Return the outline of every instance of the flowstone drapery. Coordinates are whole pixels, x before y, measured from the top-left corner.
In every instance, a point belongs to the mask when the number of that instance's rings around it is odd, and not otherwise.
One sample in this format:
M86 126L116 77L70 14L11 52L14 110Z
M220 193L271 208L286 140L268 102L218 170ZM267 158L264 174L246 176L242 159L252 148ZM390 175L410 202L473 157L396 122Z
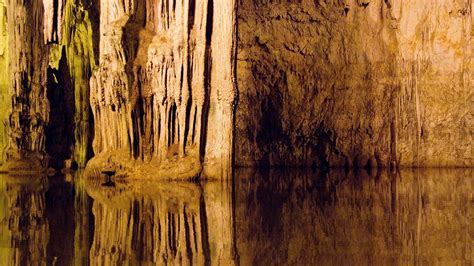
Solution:
M220 169L230 166L232 151L232 125L236 94L234 81L235 1L177 1L173 0L139 1L103 1L101 7L100 65L91 80L91 104L95 121L95 136L93 145L96 156L89 164L90 168L95 169L111 164L128 172L142 173L158 177L182 179L197 176L203 170L203 164L208 165L210 175L221 175Z

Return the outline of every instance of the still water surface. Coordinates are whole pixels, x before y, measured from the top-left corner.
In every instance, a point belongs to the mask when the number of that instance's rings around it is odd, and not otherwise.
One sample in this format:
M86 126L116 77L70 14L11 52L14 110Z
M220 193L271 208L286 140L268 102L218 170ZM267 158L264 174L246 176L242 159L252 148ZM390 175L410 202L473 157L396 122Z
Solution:
M240 169L235 171L233 182L174 183L115 180L114 186L103 186L104 179L84 179L80 173L45 177L19 177L0 175L0 265L160 265L164 264L193 265L467 265L472 265L474 230L473 225L472 170L420 170L391 173L384 171L368 173L364 171L353 172L335 171L328 173L320 173L307 170L276 170Z

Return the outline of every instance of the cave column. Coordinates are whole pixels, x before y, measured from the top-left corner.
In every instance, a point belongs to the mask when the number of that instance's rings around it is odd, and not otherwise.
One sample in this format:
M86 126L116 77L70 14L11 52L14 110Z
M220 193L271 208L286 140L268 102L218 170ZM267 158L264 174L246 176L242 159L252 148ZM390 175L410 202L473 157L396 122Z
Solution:
M8 55L9 43L7 25L7 12L5 2L5 0L0 0L0 72L4 74L0 78L0 165L4 163L5 159L4 152L7 147L8 143L8 137L7 128L4 122L7 120L9 113L9 106L11 101L9 93L10 90L9 85L9 63Z
M202 125L203 117L202 112L204 105L206 95L205 92L205 82L206 50L206 32L207 22L208 0L202 0L200 1L196 1L195 18L194 24L195 26L195 32L196 38L194 50L191 61L192 63L192 83L193 93L190 117L190 121L194 121L190 125L190 133L188 136L188 143L194 145L198 155L200 154L201 136Z
M235 0L228 0L226 1L213 1L213 20L211 46L212 53L210 91L210 105L207 136L205 166L204 170L206 175L211 177L228 178L229 170L232 166L234 114L237 96L237 90L235 77L236 27L236 22L237 6Z

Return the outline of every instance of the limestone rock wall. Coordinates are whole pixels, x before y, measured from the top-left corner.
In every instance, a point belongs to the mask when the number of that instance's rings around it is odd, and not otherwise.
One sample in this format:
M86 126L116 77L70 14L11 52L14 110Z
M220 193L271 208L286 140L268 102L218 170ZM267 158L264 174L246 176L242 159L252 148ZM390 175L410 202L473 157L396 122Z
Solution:
M144 1L133 0L125 1L103 1L100 6L100 65L91 80L91 103L95 124L94 151L97 155L90 165L100 165L106 162L116 162L121 168L138 170L133 159L138 160L148 165L143 171L157 169L156 175L177 178L193 176L200 172L203 164L229 166L232 160L233 110L235 104L234 67L235 1L184 1L166 0Z
M90 129L89 82L92 70L95 66L95 50L94 43L98 35L98 20L91 19L97 12L98 5L95 0L46 0L42 1L1 1L1 49L0 68L4 74L0 82L0 95L1 105L0 118L2 122L0 128L0 147L2 151L0 158L0 164L9 161L10 165L2 168L13 170L43 168L49 164L57 168L71 165L73 161L83 167L92 154L91 145L92 133ZM20 166L19 161L26 163Z
M398 0L290 1L240 0L238 12L238 56L237 71L239 94L239 102L236 117L236 164L243 165L386 166L390 165L413 166L472 166L472 62L472 1Z

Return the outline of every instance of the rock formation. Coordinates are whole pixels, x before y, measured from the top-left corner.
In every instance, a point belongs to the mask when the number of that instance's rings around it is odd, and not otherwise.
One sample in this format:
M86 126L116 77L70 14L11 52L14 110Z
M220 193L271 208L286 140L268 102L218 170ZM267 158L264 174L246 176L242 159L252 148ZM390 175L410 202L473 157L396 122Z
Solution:
M6 8L4 0L0 0L0 71L2 74L0 77L0 165L4 163L5 159L5 151L8 146L8 140L7 127L4 122L7 118L9 113L10 98L9 93L9 70L8 66L9 62L8 57L8 53L9 49L8 42L7 15Z
M99 20L94 17L98 15L98 6L95 0L67 0L63 3L62 16L62 22L59 27L57 34L59 38L58 43L50 46L50 72L56 77L50 81L51 86L47 89L53 91L50 95L57 91L55 100L51 100L51 105L62 106L64 111L51 111L51 121L47 133L47 152L54 155L53 159L61 166L69 166L63 161L76 162L80 167L84 167L93 154L91 145L93 137L92 130L92 116L89 101L90 93L89 82L92 72L96 65L98 50ZM68 112L68 118L61 117ZM61 130L62 126L69 130Z
M57 168L88 165L91 171L112 168L133 178L188 179L203 174L210 177L230 177L229 170L233 163L242 166L390 167L433 166L472 167L472 34L472 1L400 0L289 0L221 0L44 0L40 1L0 0L0 69L6 73L0 81L0 148L7 151L0 157L0 163L11 162L5 169L30 169L46 167L50 155L49 165Z
M234 65L235 1L178 1L170 0L140 1L103 1L101 3L101 13L100 66L91 79L91 104L95 121L95 134L93 146L96 157L90 162L90 166L117 163L121 168L152 172L155 177L176 178L186 178L198 175L201 171L203 163L228 167L232 161L233 118L236 94L234 82ZM135 167L136 159L145 162L142 169Z
M35 168L44 168L48 163L45 151L53 158L49 163L58 168L65 166L65 161L74 161L83 167L93 151L89 148L92 137L90 130L89 83L92 69L95 65L93 41L94 40L93 25L90 20L89 13L94 14L95 10L91 0L69 0L59 1L45 0L32 3L25 1L0 1L2 17L1 54L0 67L4 74L1 80L0 98L2 105L0 113L0 147L2 151L0 163L5 161L5 154L10 164L4 169ZM19 166L18 162L24 160L30 165ZM52 101L50 109L48 101Z
M6 155L6 161L22 161L27 163L18 167L32 169L46 167L47 163L47 156L45 152L45 136L44 132L49 118L49 104L46 94L46 69L48 65L48 54L43 37L44 8L42 1L5 0L7 20L9 51L8 55L9 65L9 94L11 98L11 108L7 122L9 143Z

